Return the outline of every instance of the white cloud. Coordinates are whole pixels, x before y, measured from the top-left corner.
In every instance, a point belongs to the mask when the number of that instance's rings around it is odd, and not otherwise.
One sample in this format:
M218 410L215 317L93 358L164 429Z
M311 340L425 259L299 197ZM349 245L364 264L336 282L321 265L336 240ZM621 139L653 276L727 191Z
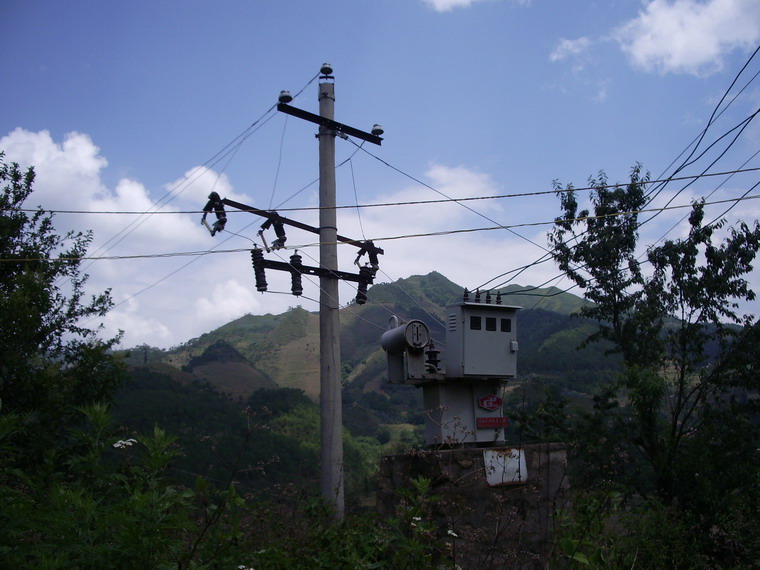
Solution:
M580 87L583 92L589 93L590 99L598 103L606 102L608 91L612 81L608 78L600 77L584 73L585 69L595 62L591 50L599 43L587 37L581 37L576 39L561 38L553 51L549 55L549 62L568 62L571 66L570 70L572 75L564 77L555 84L555 88L562 92L567 92L570 86L574 85Z
M207 330L211 330L247 313L255 313L259 310L261 305L255 294L255 289L248 285L242 285L234 279L230 279L214 286L210 297L201 297L195 301L195 309L196 317L202 322L207 324Z
M155 317L145 317L140 311L140 302L133 297L125 300L123 304L109 312L105 320L105 324L110 336L116 331L121 330L124 334L122 341L123 346L131 347L143 344L149 344L153 346L168 346L175 341L169 328Z
M441 231L453 228L489 226L493 224L484 218L497 215L502 211L498 203L493 200L453 202L451 198L473 198L498 194L499 188L489 175L461 166L452 167L433 163L424 174L431 189L418 184L400 189L377 198L373 203L402 203L432 201L440 201L440 203L393 206L381 208L367 208L361 214L364 233L367 237L383 237ZM361 230L354 212L344 210L339 220L342 235L358 235Z
M174 195L183 195L183 199L192 203L204 205L210 192L215 191L222 197L245 203L250 205L251 198L244 194L239 194L235 192L226 174L220 174L204 166L196 166L185 172L183 177L171 183L165 185L165 190Z
M107 166L107 161L99 155L99 148L95 146L89 136L75 132L67 134L61 144L55 143L48 131L33 132L18 128L0 140L0 148L6 152L6 161L18 162L23 168L34 166L36 174L35 190L33 197L35 204L44 202L47 209L84 209L90 200L102 195L104 190L99 179L101 170Z
M448 12L458 8L467 8L477 2L481 2L486 0L424 0L422 1L437 12ZM532 0L513 0L514 3L526 6L531 4Z
M437 236L375 241L376 245L386 251L380 258L380 271L376 282L384 282L415 275L436 271L464 287L474 288L495 276L505 265L512 268L533 262L544 252L504 228L490 231L463 232ZM490 227L500 224L517 224L522 222L517 209L504 210L500 200L474 200L456 203L447 200L442 195L420 185L402 188L379 198L379 203L443 200L443 203L423 204L366 209L362 211L362 224L367 238L375 238L422 234L454 230ZM504 190L489 175L464 166L449 166L433 163L425 173L425 182L450 198L482 197L504 194ZM557 274L551 264L540 265L529 275L521 275L517 282L522 284L539 283ZM339 224L344 235L360 235L356 217L346 213ZM545 244L544 229L516 231L539 244ZM356 253L350 248L343 248L338 252L345 256L340 263L345 268L354 260L348 256ZM340 295L344 302L351 295L349 291Z
M87 134L69 133L60 141L55 141L48 131L33 132L18 128L0 139L0 148L6 152L5 162L17 162L23 167L34 166L37 175L27 207L59 211L52 219L56 232L92 230L94 238L88 256L122 256L118 259L85 261L81 269L90 276L87 286L88 293L99 293L110 288L116 305L103 321L105 338L124 330L123 347L146 343L161 347L177 345L243 314L261 309L263 302L254 297L253 277L248 252L191 257L127 258L123 257L216 249L250 248L250 241L238 238L225 242L232 235L227 232L212 238L200 224L200 215L179 212L201 210L212 187L224 196L250 203L245 195L236 193L227 178L203 167L189 168L185 177L166 185L154 195L141 182L123 177L111 189L101 180L108 163ZM61 213L60 209L87 212L146 212L168 191L175 199L160 208L162 213L145 216L97 213ZM267 298L266 312L280 313L295 303L289 298ZM231 214L228 229L238 231L247 220ZM96 327L98 322L89 322L85 326Z
M477 1L482 1L480 0L423 0L426 4L438 12L447 12L457 8L464 8L468 7Z
M722 69L724 55L736 49L751 49L760 41L760 9L756 0L653 0L646 3L636 19L615 30L614 37L635 66L645 71L663 73L683 73L701 76L709 75Z
M591 45L591 40L585 36L574 40L561 38L558 45L550 55L549 58L551 62L564 60L571 57L576 57L585 53L586 53Z

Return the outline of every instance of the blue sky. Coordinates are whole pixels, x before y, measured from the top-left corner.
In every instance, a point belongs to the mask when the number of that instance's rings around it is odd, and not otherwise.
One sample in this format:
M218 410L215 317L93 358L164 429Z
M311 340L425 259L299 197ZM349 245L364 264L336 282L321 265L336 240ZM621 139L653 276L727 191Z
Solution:
M226 233L212 238L200 225L197 213L211 188L230 198L316 225L314 210L282 210L317 206L318 153L314 125L271 110L281 89L300 93L292 105L317 113L317 75L323 61L334 66L336 120L364 130L379 122L386 129L382 146L336 140L338 205L350 205L506 195L549 191L554 180L580 187L601 169L612 182L624 181L637 161L656 179L672 175L738 75L737 81L696 151L697 160L678 175L725 172L759 167L760 127L752 120L731 145L724 136L760 108L760 56L750 58L760 42L760 7L755 0L629 0L583 1L495 0L191 1L73 2L5 0L0 26L4 87L0 92L0 146L8 160L35 166L38 176L33 202L48 209L92 212L55 215L58 228L89 228L94 231L93 256L134 256L250 248L262 219L231 212ZM557 197L546 195L449 203L340 210L339 233L352 237L374 238L384 250L378 282L438 271L463 286L476 287L505 272L531 263L543 254L549 225L532 225L506 230L444 234L453 230L548 222L560 213ZM174 346L246 313L278 313L295 304L316 311L317 282L305 282L304 298L255 291L248 253L237 251L212 255L88 261L92 291L110 288L117 305L105 322L107 331L125 330L124 345ZM721 200L739 197L759 181L757 172L668 184L653 206L686 205L697 196ZM679 234L684 210L669 210L642 228L642 247ZM521 274L514 283L537 286L559 275L556 267L544 263ZM726 214L730 223L757 221L760 202L746 199ZM312 234L288 233L288 245L299 245L306 264L318 263ZM286 275L269 274L270 291L289 291ZM341 269L351 272L356 250L341 246ZM148 211L162 198L161 214L145 217L101 213ZM348 303L356 292L344 284L340 302ZM719 204L707 211L718 215L731 204ZM432 233L445 235L397 239L380 239ZM568 288L567 280L548 283Z

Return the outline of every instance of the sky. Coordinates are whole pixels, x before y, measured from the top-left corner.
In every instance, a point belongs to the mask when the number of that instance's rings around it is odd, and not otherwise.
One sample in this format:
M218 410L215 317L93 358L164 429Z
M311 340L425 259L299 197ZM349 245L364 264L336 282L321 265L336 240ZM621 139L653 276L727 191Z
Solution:
M316 125L275 110L280 91L290 90L295 107L318 114L318 85L325 80L335 84L335 120L367 132L377 123L385 129L381 146L351 138L336 138L338 233L356 239L372 239L383 251L376 283L437 271L463 287L570 286L553 263L532 264L548 251L546 235L561 207L552 185L584 187L603 171L610 183L625 182L637 163L655 180L668 179L650 208L669 207L641 227L641 251L663 239L682 238L689 203L702 197L708 201L706 218L725 217L729 226L758 220L760 127L753 117L760 107L760 54L760 5L754 0L348 0L103 1L5 0L0 21L0 47L4 56L0 94L0 145L5 161L36 168L37 178L28 206L52 210L57 231L93 230L93 241L83 266L91 293L110 289L115 306L102 322L104 338L123 330L122 346L175 347L245 314L277 314L296 306L318 311L319 280L305 277L303 297L291 296L288 274L268 270L269 292L256 292L249 254L263 218L228 208L227 230L213 238L200 223L200 212L210 192L317 227L319 159ZM320 263L316 235L289 227L287 249L266 256L283 261L297 248L307 266ZM339 269L355 273L356 247L339 246ZM349 282L340 288L340 305L348 305L357 292ZM319 78L323 62L333 66L333 79ZM755 270L749 281L760 292L760 274Z

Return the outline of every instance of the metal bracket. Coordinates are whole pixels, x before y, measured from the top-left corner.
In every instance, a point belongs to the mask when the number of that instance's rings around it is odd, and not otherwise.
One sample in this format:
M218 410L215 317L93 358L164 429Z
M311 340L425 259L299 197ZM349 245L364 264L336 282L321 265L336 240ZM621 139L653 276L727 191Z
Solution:
M382 140L379 136L368 133L355 128L315 114L291 106L280 102L277 106L278 111L303 119L322 126L333 131L358 138L374 144L380 145Z
M224 204L242 211L254 214L275 221L279 221L283 224L291 226L319 235L320 229L282 216L275 212L263 210L250 206L225 198L221 200ZM336 239L341 242L346 243L375 254L384 254L383 250L366 241L355 240L341 235L337 235Z

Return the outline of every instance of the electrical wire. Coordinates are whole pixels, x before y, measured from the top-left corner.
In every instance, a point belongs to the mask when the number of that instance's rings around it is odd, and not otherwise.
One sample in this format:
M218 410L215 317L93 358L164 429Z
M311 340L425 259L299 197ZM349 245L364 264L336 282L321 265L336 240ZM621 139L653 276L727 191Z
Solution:
M739 131L734 137L730 143L716 159L699 175L695 177L685 177L692 179L692 183L703 176L707 176L707 171L730 149L751 121L760 111L760 109L730 131L721 136L718 140L721 140L739 127ZM537 244L514 231L510 228L519 227L525 227L531 224L506 226L502 225L492 228L479 228L471 231L482 231L500 229L506 229L512 232L512 233L545 251L545 255L541 257L535 262L524 267L521 272L540 263L547 261L551 258L553 252L544 247ZM446 201L459 202L413 176L394 166L370 152L366 150L363 151L368 154L385 165L393 170L430 189L440 194L446 198ZM682 188L674 197L669 200L665 207L661 208L654 208L649 210L656 212L653 216L641 223L639 227L655 217L664 210L673 208L671 206L673 200L686 188ZM378 241L393 239L401 239L401 237L422 237L423 234L408 234L410 235L393 238L373 238ZM465 208L490 221L493 223L497 223L490 218L463 204L460 204ZM700 156L705 156L703 155L718 142L715 140ZM438 232L433 235L449 235L449 232ZM469 230L457 230L451 233L461 233ZM690 206L675 206L678 207L692 207ZM640 210L643 212L648 210Z
M704 129L669 166L669 168L692 146L694 147L689 155L673 173L659 183L651 185L648 195L649 201L646 203L651 204L654 199L659 195L668 183L676 180L674 175L679 173L687 166L694 163L697 159L691 160L707 133L708 130L715 120L723 114L731 105L747 88L760 75L760 71L754 74L724 108L718 111L724 101L739 78L752 60L760 50L760 46L758 46L739 72L734 78L731 84L715 107ZM698 158L703 157L709 149L713 147L716 143L738 128L740 130L730 143L711 164L698 175L692 178L692 182L679 190L668 202L666 206L670 205L674 199L696 180L707 175L707 171L721 158L725 155L752 120L757 116L758 110L726 133L722 135L715 141L709 145L707 149L700 154ZM520 273L528 268L551 259L550 256L544 255L535 262L521 268ZM637 226L639 227L655 218L661 211L658 212ZM677 224L672 227L660 238L655 243L660 241L679 224ZM742 166L745 166L756 154L746 161ZM737 204L733 204L723 215ZM712 191L707 197L711 196L717 189ZM486 284L498 278L490 279ZM662 178L663 174L658 178Z
M687 219L688 213L682 217L674 224L660 237L649 247L653 247L661 241L671 232ZM704 199L707 200L729 181L735 174L731 174L706 196ZM758 150L745 161L742 166L743 167L760 154L760 150ZM731 208L730 208L718 217L722 217L729 212ZM743 194L746 196L756 185ZM711 225L715 222L711 222ZM741 170L736 171L740 172Z
M452 202L456 203L466 209L492 223L499 224L499 223L482 213L468 206L462 202L448 196L443 192L396 167L392 165L388 162L358 145L357 147L389 168L425 187L437 193ZM504 229L540 249L546 250L545 247L516 232L508 226L499 226ZM351 142L356 145L354 141Z
M231 153L235 154L241 145L252 135L277 114L273 112L278 104L274 104L262 114L262 116L253 123L202 166L207 168L216 164L223 158ZM133 294L128 296L120 302L113 305L114 309L156 286L170 277L178 273L202 257L198 256L193 258L186 263ZM187 187L189 183L179 192L173 192L189 179L184 180L168 190L161 199L154 203L153 208L161 207L181 194ZM130 230L111 247L118 244L149 218L144 217L137 219L127 226ZM295 95L294 100L319 77L317 73ZM104 247L115 238L113 238L101 246L96 252L102 251ZM232 238L227 238L213 249L215 249ZM252 223L245 226L244 230L254 224ZM194 171L199 172L200 168ZM122 234L125 230L116 235Z
M745 63L736 75L713 110L703 130L697 136L671 164L668 168L674 164L686 151L689 147L694 146L691 152L684 160L668 179L677 174L690 163L691 159L712 125L714 121L722 115L758 76L760 71L755 74L739 91L719 113L718 110L721 106L736 83L757 54L760 49L760 44ZM650 196L652 201L664 188L667 183L667 178L663 185L659 188L654 196Z
M134 220L101 245L94 253L98 253L115 247L135 231L149 219L147 215L152 213L156 209L164 206L178 197L199 177L204 173L203 169L212 167L217 164L231 153L236 153L240 145L273 117L272 112L276 105L269 108L265 113L207 161L202 164L200 168L195 168L192 175L183 179L167 190L165 194L153 204L143 217Z
M708 146L698 158L700 158L716 144L730 133L737 129L741 125L743 125L727 147L703 170L703 173L708 171L713 166L724 156L751 122L760 112L760 107L754 113L740 123ZM669 199L666 205L668 205L697 180L697 177L688 184L684 186ZM657 213L646 220L640 222L639 227L653 220L660 213ZM647 202L651 203L654 197ZM661 192L657 192L656 196Z
M485 196L463 197L421 200L359 204L336 205L333 209L358 209L443 204L459 202L493 200L553 195L570 191L577 192L595 190L592 186L564 188L550 190L513 193ZM57 215L149 215L153 216L174 215L203 214L202 210L149 211L143 210L67 210L47 209L43 208L44 212ZM667 181L680 181L733 175L760 171L760 167L743 168L712 173L708 172L692 175L670 178ZM292 212L315 211L323 209L319 206L309 206L285 208L278 206L274 208L279 212ZM307 184L283 202L284 204L319 181L318 177ZM9 210L34 213L39 209L0 207L0 212ZM612 189L628 186L630 182L608 184L605 188ZM666 181L664 178L659 180L642 181L641 185L650 185ZM244 211L233 210L226 213L230 215L249 213ZM337 168L349 163L352 157L350 157L335 167ZM750 159L755 157L759 153L755 153ZM744 162L745 166L749 160Z
M353 187L353 191L356 204L356 209L357 217L362 237L366 242L366 236L364 230L361 216L361 212L359 207L355 176L354 172L353 163L352 161L349 161L352 183Z
M760 71L754 74L724 108L718 111L732 89L751 62L760 50L760 46L758 46L739 72L735 76L729 87L724 93L717 105L715 107L705 127L701 132L679 155L666 169L665 172L678 160L683 156L688 149L693 146L692 151L673 173L658 184L651 185L648 195L649 200L646 204L651 204L654 199L658 196L669 182L675 180L675 175L679 174L686 166L694 162L692 158L706 135L708 130L715 120L722 115L760 74ZM744 125L734 139L725 150L721 154L719 158L723 156L734 143L752 119L756 116L757 112L752 115L743 121ZM549 260L552 252L547 255L543 255L534 262L518 269L520 270L518 274L531 267ZM709 168L704 170L701 174L693 179L693 181L705 175ZM684 187L669 201L667 205L671 204L673 199L685 189ZM486 285L498 278L498 276L486 282ZM673 226L666 234L662 236L658 242L669 232L677 226ZM657 214L654 215L647 222L652 220ZM728 134L720 136L720 140ZM716 143L712 143L708 149L712 147ZM700 156L704 156L704 151ZM659 178L664 176L664 172ZM637 227L641 227L644 222ZM732 131L738 127L737 125ZM716 160L711 165L715 164ZM748 161L744 163L746 165Z
M434 237L508 229L530 227L555 224L557 220L545 220L547 221L529 222L507 226L501 225L489 227L467 228L375 237L369 239L374 242L391 241L427 237ZM177 252L156 254L99 256L95 255L82 256L75 259L94 261L101 260L142 259L181 256L202 256L215 253L236 253L250 249L239 249L217 250L216 248L233 238L229 237L212 249L193 252ZM639 210L615 212L599 215L588 215L565 220L571 222L585 221L624 216L663 210L675 210L694 207L692 203L656 208L647 208ZM740 197L709 201L705 201L703 205L710 205L733 204L732 209L738 202L760 199L760 194L751 195L747 193L760 186L760 182L754 185ZM508 271L487 282L483 286L477 287L482 289L485 285L499 277L515 272L521 271L538 263L542 263L551 259L548 252L537 262ZM320 242L312 242L288 247L288 249L302 249L319 246ZM248 240L255 244L255 240L243 234L229 231L225 229L225 233ZM39 261L42 258L15 259L0 259L0 262ZM252 222L239 231L245 231L257 222ZM338 246L350 245L343 242L334 242ZM75 258L54 258L58 260L70 260Z
M275 173L274 181L269 203L269 209L271 209L275 194L279 177L280 170L282 162L283 154L283 149L287 125L288 125L288 117L286 114L283 124L283 130L281 135L279 149L277 165Z
M413 176L391 165L386 161L380 158L358 145L354 141L350 141L357 147L350 157L341 163L339 167L347 163L350 165L352 177L354 184L354 190L355 204L350 206L340 206L346 208L356 208L358 214L360 207L379 207L393 205L410 205L428 203L447 203L454 202L459 204L479 216L497 225L492 228L474 228L468 229L450 230L442 232L435 232L415 234L411 234L400 236L391 236L383 238L373 238L379 241L384 240L406 239L406 238L445 235L449 235L456 233L487 231L498 229L504 229L509 231L518 237L527 241L533 245L543 249L546 253L540 258L538 262L510 271L519 274L538 263L542 263L551 259L551 252L544 247L514 232L512 228L549 224L555 222L540 222L510 225L503 225L467 206L462 202L474 200L493 199L500 198L537 195L550 193L548 191L529 193L511 194L499 196L487 197L470 197L457 199L451 197L431 186L419 180ZM356 191L356 183L354 177L353 164L351 159L359 150L363 150L368 154L388 167L443 196L443 200L434 200L407 202L401 202L390 204L372 204L362 205L358 204L358 199ZM712 143L700 154L693 161L692 159L697 149L706 136L707 130L720 115L724 112L728 105L718 112L718 110L728 94L728 90L714 110L707 126L702 132L697 144L690 154L676 170L676 173L697 160L704 156L706 152L721 140L735 130L739 128L739 131L727 147L721 154L720 159L736 141L746 128L750 122L760 110L757 111L741 123ZM254 132L247 132L266 116L275 107L273 106L258 121L254 123L223 149L202 166L207 166L213 158L220 157L213 165L217 163L225 157L229 156L231 160L234 155L239 149L243 141ZM100 256L95 255L82 258L95 260L100 259L129 259L141 256ZM691 179L693 181L706 176L715 176L728 173L707 173L708 168L700 174L693 176L683 176L678 179ZM665 208L642 209L641 212L654 211L656 216L664 210L688 206L671 206L673 199L672 197ZM306 186L284 201L283 204L287 202L315 183L318 179ZM174 189L170 189L161 200L157 201L153 207L160 207L164 198L172 195ZM202 256L212 252L209 249L209 252L189 252L178 255L193 255ZM186 265L143 290L144 291L159 283L169 276L176 274L176 272L190 264ZM664 185L677 179L677 178L671 176L663 180ZM748 196L748 191L740 200L756 198L758 196ZM282 144L284 137L284 128L281 141L280 154L280 160L282 157ZM651 195L653 200L662 190L661 188ZM254 241L241 234L235 234L232 232L227 232L249 240ZM165 212L154 212L148 211L143 214L150 215ZM301 91L302 91L319 76L316 75ZM741 74L740 71L732 84L732 88ZM730 202L732 200L726 200L712 203ZM303 210L308 208L295 208L292 210ZM737 99L738 93L729 104ZM157 254L156 257L164 256L166 254ZM270 120L275 115L271 115L266 121ZM182 192L177 192L174 197L178 196ZM713 166L718 159L717 159L709 166ZM362 225L362 234L364 237L364 229ZM276 188L277 175L275 178L275 186ZM733 207L739 202L734 202ZM277 171L279 174L279 162ZM230 150L223 154L226 149ZM273 190L272 199L274 196L274 188ZM746 89L748 83L742 90ZM649 184L657 181L647 182ZM249 224L246 228L251 226L253 224ZM745 67L749 64L750 58ZM757 169L746 169L749 170L759 170ZM181 183L176 186L181 187ZM732 208L728 208L727 213ZM752 58L758 52L756 51ZM573 189L577 191L582 189ZM550 192L556 193L556 190ZM361 217L359 220L361 226ZM227 250L231 252L236 250ZM679 193L683 191L683 187ZM104 246L108 244L108 241Z

